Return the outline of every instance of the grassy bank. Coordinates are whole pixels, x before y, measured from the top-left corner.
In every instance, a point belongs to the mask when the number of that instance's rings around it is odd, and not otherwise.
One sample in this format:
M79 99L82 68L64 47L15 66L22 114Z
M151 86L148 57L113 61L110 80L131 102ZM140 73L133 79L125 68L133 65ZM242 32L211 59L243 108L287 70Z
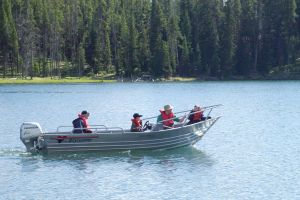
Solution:
M88 77L84 77L78 78L72 77L59 79L57 78L52 78L52 79L47 77L47 78L34 77L33 79L29 79L7 78L0 78L0 84L52 84L71 83L95 83L112 82L116 82L115 80L103 79L96 79Z
M117 82L117 80L113 78L109 77L104 79L98 78L97 79L89 77L80 77L82 78L74 77L70 77L61 79L57 78L51 78L47 77L47 78L34 77L33 79L27 78L28 79L14 78L0 78L0 84L51 84L72 83L106 83ZM197 81L197 79L196 78L176 77L170 77L172 78L164 79L157 79L156 82L158 81L167 82L184 82ZM124 79L124 82L130 82L133 80L128 80Z
M283 66L270 72L266 77L259 76L247 77L248 78L242 77L233 77L225 79L220 79L213 77L204 77L200 78L190 77L191 78L185 77L171 77L167 79L163 78L155 79L155 82L186 82L209 81L225 81L240 80L238 81L245 80L245 81L252 80L300 80L300 66L296 68L296 71L294 66ZM117 80L113 78L105 78L103 79L99 78L83 77L79 78L75 77L61 78L63 79L55 78L48 78L50 77L45 78L35 77L33 79L9 78L0 78L0 85L3 84L65 84L88 83L110 83L117 82ZM120 82L135 82L135 80L128 79L124 79Z
M171 77L167 79L161 79L161 81L164 81L169 82L167 81L174 82L187 82L196 81L199 79L192 77Z

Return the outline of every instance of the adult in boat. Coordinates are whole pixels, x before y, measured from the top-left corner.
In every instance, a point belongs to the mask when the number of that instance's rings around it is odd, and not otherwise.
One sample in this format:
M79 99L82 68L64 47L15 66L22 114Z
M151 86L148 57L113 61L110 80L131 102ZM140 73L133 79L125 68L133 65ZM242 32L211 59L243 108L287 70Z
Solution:
M131 132L141 132L143 131L142 126L142 120L139 118L143 116L137 113L134 113L133 118L132 120L131 118L132 123L131 128Z
M88 120L90 113L85 110L80 113L82 114L78 114L78 118L74 120L73 120L72 124L73 122L73 126L74 128L73 133L91 133L93 132L89 129Z
M186 124L188 125L200 122L201 121L207 120L206 119L206 117L204 117L203 112L201 109L202 108L198 105L195 105L194 107L189 114L188 118L189 120L190 121ZM208 119L210 118L209 116Z
M175 116L173 112L173 106L169 105L165 105L163 111L161 108L160 112L161 114L157 117L157 121L158 123L162 123L165 130L166 129L173 128L175 120L177 122L182 122L184 119L184 117L180 119Z

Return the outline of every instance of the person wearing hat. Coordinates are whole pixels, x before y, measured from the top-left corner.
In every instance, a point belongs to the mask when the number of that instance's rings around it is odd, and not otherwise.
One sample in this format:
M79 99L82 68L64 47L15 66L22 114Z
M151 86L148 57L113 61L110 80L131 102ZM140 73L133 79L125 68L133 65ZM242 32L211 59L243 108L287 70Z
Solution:
M161 108L160 113L162 113L158 116L157 121L158 123L162 123L164 127L164 129L173 128L174 124L174 121L179 122L180 122L185 118L181 119L178 118L174 115L173 110L173 106L169 105L165 105L163 111Z
M138 113L134 113L133 118L132 120L131 118L132 123L131 128L131 132L141 132L143 131L142 124L142 120L139 118L143 116Z
M73 133L91 133L93 132L89 129L88 120L90 113L85 110L80 113L82 114L78 114L78 118L72 121L73 125L73 126L75 130L73 130Z

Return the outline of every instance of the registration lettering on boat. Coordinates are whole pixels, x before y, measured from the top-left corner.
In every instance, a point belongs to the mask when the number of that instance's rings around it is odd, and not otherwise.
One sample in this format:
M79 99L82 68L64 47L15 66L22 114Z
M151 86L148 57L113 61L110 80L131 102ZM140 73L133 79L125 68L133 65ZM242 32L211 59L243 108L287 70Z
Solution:
M69 141L69 143L76 143L85 142L89 142L92 140L89 138L70 138Z
M58 136L50 139L58 140L56 141L59 143L66 142L70 143L74 143L89 142L94 138L97 138L97 136L81 137L75 136L77 137L71 136Z
M25 127L23 128L27 130L30 129L35 129L39 127L36 126L31 126L27 127Z

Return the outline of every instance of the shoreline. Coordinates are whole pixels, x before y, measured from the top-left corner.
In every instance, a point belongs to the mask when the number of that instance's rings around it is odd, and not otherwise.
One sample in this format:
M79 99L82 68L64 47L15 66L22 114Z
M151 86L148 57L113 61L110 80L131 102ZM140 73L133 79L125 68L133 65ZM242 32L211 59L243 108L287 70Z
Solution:
M121 81L116 80L118 79L95 79L87 77L79 78L74 77L59 79L52 78L47 78L33 77L33 79L29 79L7 78L0 78L0 85L9 84L71 84L92 83L129 83L134 82L132 83L137 83L150 82L148 81L142 81L136 82L127 80ZM300 78L273 78L269 77L265 78L241 78L221 79L208 77L204 78L186 77L172 77L168 79L160 79L153 82L166 82L164 83L173 82L204 82L219 81L223 82L232 81L287 81L300 80Z
M88 77L78 78L74 77L68 78L59 79L55 78L47 78L33 77L33 79L29 79L9 78L0 78L0 85L5 84L69 84L92 83L106 83L117 82L116 80L104 79L93 79Z

